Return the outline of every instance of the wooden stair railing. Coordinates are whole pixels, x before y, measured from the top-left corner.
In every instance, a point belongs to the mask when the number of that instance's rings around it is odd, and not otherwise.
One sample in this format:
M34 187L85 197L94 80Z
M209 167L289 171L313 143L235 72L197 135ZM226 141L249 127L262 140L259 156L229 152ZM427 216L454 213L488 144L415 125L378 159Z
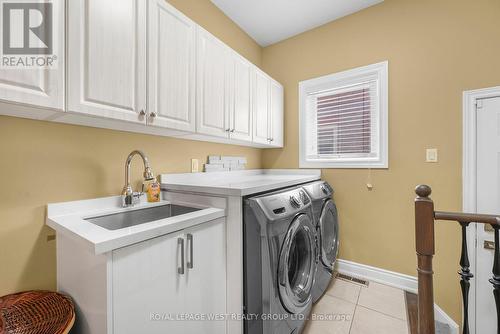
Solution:
M493 286L493 293L496 305L497 317L497 333L500 334L500 244L499 240L500 216L492 215L460 213L434 211L434 204L430 198L431 188L426 185L418 185L415 191L418 196L415 201L416 250L418 262L418 334L435 334L432 258L435 252L434 220L454 221L460 223L462 235L462 242L459 273L464 314L463 318L462 333L469 334L468 299L470 281L473 277L469 267L470 266L467 247L467 228L470 223L490 224L494 231L495 240L494 259L492 277L489 281Z

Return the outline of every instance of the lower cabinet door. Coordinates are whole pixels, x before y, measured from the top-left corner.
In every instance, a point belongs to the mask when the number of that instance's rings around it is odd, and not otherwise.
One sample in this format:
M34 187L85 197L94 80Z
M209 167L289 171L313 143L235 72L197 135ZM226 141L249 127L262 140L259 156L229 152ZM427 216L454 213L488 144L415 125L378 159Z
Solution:
M225 219L222 218L185 230L186 246L186 258L187 270L185 280L187 289L186 294L186 312L191 315L205 317L205 319L186 322L184 333L191 334L226 334L226 319L216 317L226 314L226 236Z
M226 244L225 219L222 218L178 232L146 241L114 251L112 257L112 294L113 334L135 334L139 333L158 334L172 333L179 334L226 334L226 319L222 317L226 312Z
M150 334L185 333L183 321L175 321L179 314L184 313L186 291L184 275L179 273L177 269L182 268L182 247L185 247L183 235L176 233L156 238L114 251L112 263L112 291L113 333L118 334L129 334L146 333Z

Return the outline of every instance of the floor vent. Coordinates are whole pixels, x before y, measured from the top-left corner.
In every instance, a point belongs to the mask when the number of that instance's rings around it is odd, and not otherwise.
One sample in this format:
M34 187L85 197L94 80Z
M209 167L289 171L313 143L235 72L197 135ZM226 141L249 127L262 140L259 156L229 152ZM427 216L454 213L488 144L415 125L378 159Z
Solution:
M369 283L368 281L360 278L358 278L348 275L341 273L337 273L336 276L336 278L346 281L359 284L364 286L367 287L368 287Z

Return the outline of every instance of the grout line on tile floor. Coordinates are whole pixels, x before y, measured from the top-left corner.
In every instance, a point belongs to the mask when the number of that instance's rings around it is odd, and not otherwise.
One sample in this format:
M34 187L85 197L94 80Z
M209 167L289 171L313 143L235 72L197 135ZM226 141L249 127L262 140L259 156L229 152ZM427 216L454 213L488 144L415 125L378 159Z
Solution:
M330 297L338 299L348 303L351 304L357 305L357 301L355 302L352 301L338 296L332 295L328 293L326 293L324 294ZM358 298L359 300L359 296L358 294Z
M354 320L354 319L358 305L356 303L355 307L352 317L351 322L349 328L348 334L352 333L351 332Z
M387 316L394 319L405 322L405 320L394 316L371 308L363 305L358 304L357 306L364 308L377 313L383 315Z

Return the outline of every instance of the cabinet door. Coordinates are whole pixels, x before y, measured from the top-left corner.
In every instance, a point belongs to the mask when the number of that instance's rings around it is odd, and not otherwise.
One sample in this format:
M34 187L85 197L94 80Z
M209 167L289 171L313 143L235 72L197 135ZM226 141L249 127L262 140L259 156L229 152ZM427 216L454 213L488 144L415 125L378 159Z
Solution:
M112 268L112 288L113 332L119 334L129 334L146 333L151 334L178 333L185 333L183 321L170 321L172 317L182 313L185 308L185 275L178 274L178 268L182 265L180 253L182 245L179 241L184 239L182 234L170 234L113 251Z
M269 114L269 108L270 80L265 74L258 70L254 71L253 96L253 127L254 131L253 136L253 142L264 144L269 144L269 138L270 140L269 131L270 133L269 126L270 121Z
M53 19L53 55L57 57L57 65L49 69L36 69L8 68L0 70L0 99L10 102L34 105L46 108L51 108L64 110L64 52L65 48L64 41L64 1L52 1L53 11L52 15Z
M284 126L283 122L284 120L283 116L284 114L283 103L284 101L283 86L277 82L271 79L270 88L270 129L270 142L271 146L276 147L283 147L283 132Z
M251 66L248 61L236 54L231 55L232 61L232 69L229 93L230 97L230 138L245 141L252 141L252 122L251 99Z
M216 38L198 26L197 43L197 104L196 108L197 128L197 133L212 135L222 137L228 137L229 129L228 110L228 95L226 92L228 76L228 70L230 66L228 63L228 50L226 46Z
M88 114L131 122L144 123L144 117L140 115L140 111L146 109L146 2L133 0L72 0L67 2L68 6L68 110Z
M195 132L195 46L196 24L170 5L164 0L152 0L149 6L149 28L148 32L149 48L148 78L149 82L148 93L148 124L173 129Z
M215 315L226 313L226 238L225 219L222 218L185 230L186 242L186 255L187 271L185 276L187 289L186 294L186 313L193 314ZM186 334L222 334L226 333L226 321L218 320L194 321L185 323Z

